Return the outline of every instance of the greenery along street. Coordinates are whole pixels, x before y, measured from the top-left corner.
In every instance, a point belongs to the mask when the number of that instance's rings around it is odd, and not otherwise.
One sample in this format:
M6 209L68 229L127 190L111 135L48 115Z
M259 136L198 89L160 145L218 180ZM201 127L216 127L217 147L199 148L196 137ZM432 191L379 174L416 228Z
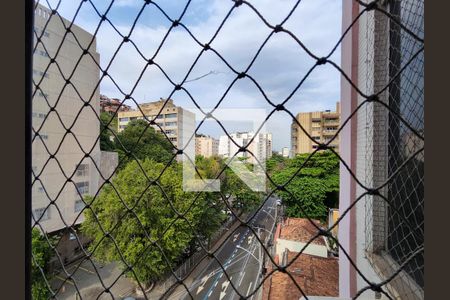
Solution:
M333 152L329 151L316 152L311 158L309 153L305 154L300 154L291 159L285 158L275 154L267 162L267 171L275 183L280 186L286 184L285 191L278 191L277 194L281 197L286 208L286 215L289 217L308 217L324 221L327 218L328 208L338 208L339 180L339 160ZM272 190L275 186L271 182Z
M230 169L226 167L225 161L219 157L196 157L197 177L208 178L215 178L220 175L222 193L214 192L205 192L195 193L182 191L182 166L174 158L173 146L163 135L157 132L143 120L132 120L123 131L117 134L118 139L111 139L111 130L104 130L101 139L102 150L115 151L119 153L119 169L110 184L106 184L96 199L85 197L85 201L90 204L90 208L84 210L85 218L81 231L93 239L90 248L96 259L106 262L126 260L133 268L134 272L127 272L134 279L147 284L163 277L172 268L183 259L184 255L195 252L201 242L206 248L211 237L228 217L227 210L223 196L231 196L230 206L236 214L252 211L259 205L264 197L263 193L254 192ZM316 153L306 164L307 155L299 155L291 160L275 154L267 162L268 172L278 186L283 184L296 174L286 187L287 192L278 192L286 206L286 212L288 216L302 217L307 216L323 220L326 216L328 207L336 207L339 178L338 173L338 160L331 152ZM102 115L106 125L109 121L110 116ZM134 155L127 155L128 150L132 150ZM303 170L295 174L301 165ZM105 232L110 234L105 238ZM136 144L141 135L141 140Z
M48 281L49 279L47 270L49 261L51 257L54 253L51 249L50 242L51 243L55 242L51 239L49 243L43 235L41 235L40 231L36 227L32 229L32 268L31 272L32 292L32 298L40 300L49 298L50 293L43 275L44 273Z

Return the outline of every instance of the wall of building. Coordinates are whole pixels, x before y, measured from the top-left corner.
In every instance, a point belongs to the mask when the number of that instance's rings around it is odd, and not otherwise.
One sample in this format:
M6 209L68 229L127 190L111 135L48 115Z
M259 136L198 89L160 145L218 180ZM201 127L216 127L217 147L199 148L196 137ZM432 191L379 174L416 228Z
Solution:
M163 99L153 102L139 104L139 109L122 112L118 112L118 132L122 131L129 122L134 119L144 119L144 115L149 120L153 120L156 116L160 116L154 120L157 125L150 125L158 132L164 131L166 136L172 143L176 147L180 149L183 148L183 122L186 122L185 126L188 126L189 133L185 137L186 143L192 138L192 143L195 143L195 137L193 137L195 129L195 114L189 111L175 105L174 104L172 98L167 101Z
M92 130L100 127L96 114L99 114L99 92L96 86L99 79L99 69L90 56L83 56L71 79L71 83L76 87L76 92L73 86L67 85L56 65L52 63L43 78L43 74L50 61L49 57L54 57L58 48L62 44L59 54L55 59L65 76L69 75L74 69L78 59L82 55L82 51L71 34L67 35L62 43L63 36L66 32L59 18L50 18L42 40L50 55L46 55L43 45L38 45L33 58L33 74L34 80L42 90L38 90L33 98L33 128L39 131L44 140L37 137L33 143L32 157L34 174L39 175L42 185L38 181L33 185L32 196L32 206L33 210L47 207L49 200L57 198L58 211L55 206L49 206L48 220L41 219L39 223L43 226L43 231L52 232L66 227L59 214L60 212L67 225L82 223L83 215L77 219L78 212L75 211L75 201L79 199L74 184L66 181L66 177L70 177L75 171L79 163L89 164L89 170L93 169L92 163L84 159L84 153L93 149L91 153L92 157L99 157L100 148L96 140L100 130ZM48 20L51 11L39 4L35 17L35 23L36 29L40 34ZM77 37L80 44L87 48L93 36L76 25L72 25L71 30ZM99 182L93 173L88 173L80 176L75 173L73 177L73 182ZM95 39L88 50L99 64L99 55L96 51L96 44ZM70 127L73 123L72 134L66 134L64 127ZM55 157L59 164L53 159L47 160L58 149ZM50 112L50 106L54 106L58 100L55 112ZM88 101L92 107L83 107L83 101ZM93 187L89 183L89 195ZM65 25L69 25L68 21L64 19ZM45 115L48 115L44 124Z
M335 136L340 124L340 104L339 101L336 105L336 111L332 112L325 111L307 112L297 114L296 119L303 128L303 129L295 122L292 123L291 128L291 146L293 154L311 153L317 148L317 144L311 139L313 139L319 143L326 143ZM339 135L329 144L339 153ZM311 137L311 138L303 132L306 131ZM331 119L338 119L334 121Z
M209 157L213 156L218 155L219 141L219 140L213 138L208 136L198 136L195 138L196 148L196 155L201 155L205 157Z
M280 258L285 251L287 249L292 252L299 252L305 247L306 243L278 238L276 242L276 253ZM328 250L326 246L310 243L303 251L303 253L317 256L322 257L328 257Z
M272 133L260 133L254 137L254 132L238 132L236 133L231 133L230 136L233 140L232 142L227 136L221 136L219 139L219 155L226 157L247 158L247 162L255 164L259 162L263 167L265 163L265 159L272 157ZM239 152L239 148L244 145L248 145L246 149L250 152ZM252 140L251 144L248 143Z

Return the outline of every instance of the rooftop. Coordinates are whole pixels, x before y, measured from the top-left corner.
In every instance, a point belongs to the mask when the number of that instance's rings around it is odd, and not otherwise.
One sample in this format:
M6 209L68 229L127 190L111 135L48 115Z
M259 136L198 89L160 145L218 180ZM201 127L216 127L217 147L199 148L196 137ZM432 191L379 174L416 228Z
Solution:
M281 226L279 238L289 240L297 241L306 243L315 237L318 231L316 227L312 224L310 220L303 218L287 218L285 222ZM322 236L315 238L311 244L326 245L324 241ZM317 226L321 227L321 223L317 220L312 220Z
M307 296L339 296L338 283L339 273L338 258L324 258L306 254L302 254L286 269ZM300 299L303 295L289 275L276 271L272 276L271 285L269 293L269 299L283 300ZM292 261L298 253L287 251L288 262Z

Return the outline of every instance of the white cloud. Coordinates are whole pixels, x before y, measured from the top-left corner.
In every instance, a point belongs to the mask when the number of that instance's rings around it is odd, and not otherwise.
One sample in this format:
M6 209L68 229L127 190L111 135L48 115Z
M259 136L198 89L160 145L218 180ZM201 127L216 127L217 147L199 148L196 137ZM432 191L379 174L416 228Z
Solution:
M315 62L291 37L284 33L277 33L271 38L249 71L272 101L279 104L287 97ZM339 39L341 32L341 1L317 0L301 1L291 18L282 26L291 31L313 52L319 56L325 56ZM233 12L211 45L215 49L238 71L244 70L248 65L262 43L271 31L248 6L242 5ZM304 83L286 105L294 114L312 109L333 109L339 95L340 74L326 65L317 68ZM213 70L219 72L184 85L200 105L210 107L216 104L236 75L211 51L206 51L202 55L188 79L203 75ZM185 30L179 26L172 31L157 56L155 60L176 83L181 81L202 49L193 40ZM233 4L231 1L216 0L210 1L193 2L182 21L187 23L190 31L203 43L208 42ZM110 68L109 73L125 93L129 93L146 63L130 43L125 43ZM156 25L151 23L146 15L144 19L140 19L132 33L131 38L146 57L152 56L160 44L170 25L167 21ZM139 102L155 100L169 95L173 87L155 66L151 66L144 74L133 95ZM242 79L236 83L225 98L221 107L269 107L256 86L248 79ZM97 36L97 48L101 58L101 66L106 67L122 39L105 21ZM286 16L296 2L287 0L279 1L258 0L253 2L258 11L273 25L280 23ZM291 121L285 113L277 113L268 127L280 133L274 135L275 150L290 144L290 127ZM93 33L99 20L91 16L79 15L79 25ZM109 80L103 80L100 91L113 97L123 97ZM193 103L183 91L179 91L172 97L176 104L188 107L194 107ZM127 15L118 27L121 33L128 34L133 18ZM116 1L117 6L132 6L141 1L124 0ZM160 3L171 9L180 4L177 0ZM339 64L339 49L332 58ZM171 17L176 17L178 12L171 12Z

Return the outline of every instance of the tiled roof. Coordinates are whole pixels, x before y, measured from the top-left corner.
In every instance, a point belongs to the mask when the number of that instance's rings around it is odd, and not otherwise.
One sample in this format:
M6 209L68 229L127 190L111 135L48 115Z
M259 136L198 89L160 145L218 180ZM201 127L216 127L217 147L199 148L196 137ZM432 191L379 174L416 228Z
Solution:
M297 241L306 243L311 239L315 237L318 231L316 227L307 219L303 218L287 218L285 222L281 226L281 230L279 238L287 240ZM319 236L312 241L313 244L325 245L323 237ZM315 223L320 227L321 226L320 222L316 220L311 220Z
M338 285L339 268L337 258L324 258L305 254L301 254L287 269L300 287L307 296L339 296ZM271 286L268 295L270 300L286 300L299 299L303 295L292 280L288 275L277 271L272 275L271 282ZM288 251L288 261L293 260L297 253Z

